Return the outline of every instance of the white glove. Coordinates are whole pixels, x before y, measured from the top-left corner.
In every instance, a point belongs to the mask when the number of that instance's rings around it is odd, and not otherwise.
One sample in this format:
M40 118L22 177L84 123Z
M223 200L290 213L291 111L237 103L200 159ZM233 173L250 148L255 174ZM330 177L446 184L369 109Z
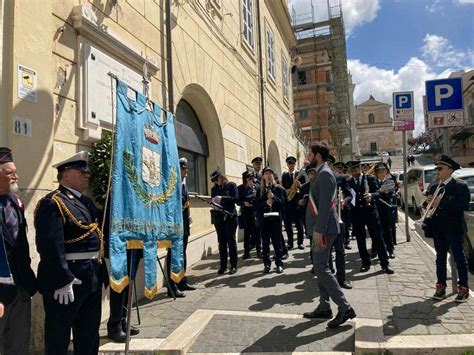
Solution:
M54 299L59 301L58 302L61 304L65 304L66 305L70 302L72 303L74 300L74 296L73 285L81 285L82 281L78 279L74 278L74 280L70 283L63 287L54 291Z

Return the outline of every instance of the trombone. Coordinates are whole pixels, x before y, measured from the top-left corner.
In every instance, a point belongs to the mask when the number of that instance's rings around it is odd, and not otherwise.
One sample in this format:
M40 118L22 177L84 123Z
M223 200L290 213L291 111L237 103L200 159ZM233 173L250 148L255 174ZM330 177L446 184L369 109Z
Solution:
M428 219L432 218L435 213L437 209L437 207L433 207L434 200L438 198L442 199L445 193L445 187L441 186L441 182L437 187L433 195L431 200L427 205L426 210L421 217L419 221L419 223L423 225L427 219Z

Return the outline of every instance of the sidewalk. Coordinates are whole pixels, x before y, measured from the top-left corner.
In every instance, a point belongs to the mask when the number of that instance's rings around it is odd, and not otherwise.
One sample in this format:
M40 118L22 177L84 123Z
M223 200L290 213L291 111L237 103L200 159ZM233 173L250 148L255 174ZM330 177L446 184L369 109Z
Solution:
M166 297L166 290L162 289L153 301L143 303L140 308L141 320L141 334L132 338L131 349L141 354L150 353L221 353L259 352L288 353L332 352L351 353L381 352L386 349L394 353L415 353L416 349L436 348L440 346L449 346L439 352L443 354L474 350L474 305L474 298L463 304L456 304L452 295L442 302L435 302L430 298L435 286L434 255L418 236L413 235L410 243L406 242L403 225L399 225L396 258L391 263L395 271L395 275L387 275L382 272L376 259L369 272L361 274L355 240L351 244L353 249L346 252L346 278L353 283L353 290L344 290L349 301L356 311L357 318L335 330L326 330L326 322L305 320L301 317L304 312L313 310L317 305L318 296L316 280L310 272L309 246L304 251L292 249L283 274L276 274L275 270L265 276L262 272L263 266L260 259L240 260L238 274L217 276L218 258L214 256L195 265L188 272L189 280L198 286L198 290L186 293L186 297L175 301ZM104 353L117 353L125 348L123 344L107 343L105 321L100 331L104 344L100 349ZM134 309L132 321L136 324L136 313Z

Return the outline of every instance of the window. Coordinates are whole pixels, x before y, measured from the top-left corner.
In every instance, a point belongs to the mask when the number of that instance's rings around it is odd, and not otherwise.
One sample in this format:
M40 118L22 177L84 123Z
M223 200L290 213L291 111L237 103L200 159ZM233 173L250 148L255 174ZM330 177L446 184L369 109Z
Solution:
M307 84L307 80L306 71L298 71L298 85L303 85Z
M243 32L244 40L247 44L253 51L254 47L253 24L253 11L252 0L242 0L242 14L243 28Z
M299 111L299 119L308 119L309 117L309 110L307 109L302 109L300 110Z
M375 142L370 142L370 152L376 152L377 150L377 143Z
M186 181L189 192L201 194L207 194L207 173L206 168L207 164L206 160L209 153L207 138L202 129L198 117L190 104L181 99L176 109L176 124L178 151L179 157L185 157L188 162L188 175Z
M269 76L274 80L275 80L275 50L274 35L270 28L267 28L266 32L267 42L267 68Z
M283 56L283 53L282 56L282 75L283 93L283 97L288 100L289 98L289 79L288 66L287 62Z
M326 76L326 83L331 83L332 81L332 74L330 70L328 70L325 72Z
M375 122L374 115L375 114L371 113L368 115L368 118L369 124L373 124Z

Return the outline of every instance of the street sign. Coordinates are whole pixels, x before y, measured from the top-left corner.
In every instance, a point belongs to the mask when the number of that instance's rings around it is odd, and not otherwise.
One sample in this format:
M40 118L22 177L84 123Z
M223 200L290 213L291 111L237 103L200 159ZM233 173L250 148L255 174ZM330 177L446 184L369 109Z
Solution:
M451 127L460 126L464 124L464 111L458 111L451 111L431 113L428 114L428 122L430 128L434 128Z
M393 113L394 121L410 121L414 120L414 105L413 92L411 91L409 92L401 92L393 93Z
M415 122L414 120L409 120L407 121L394 121L393 131L409 131L414 130Z
M449 78L447 79L431 80L425 82L425 87L427 99L427 112L431 112L448 111L463 110L463 93L462 78Z

